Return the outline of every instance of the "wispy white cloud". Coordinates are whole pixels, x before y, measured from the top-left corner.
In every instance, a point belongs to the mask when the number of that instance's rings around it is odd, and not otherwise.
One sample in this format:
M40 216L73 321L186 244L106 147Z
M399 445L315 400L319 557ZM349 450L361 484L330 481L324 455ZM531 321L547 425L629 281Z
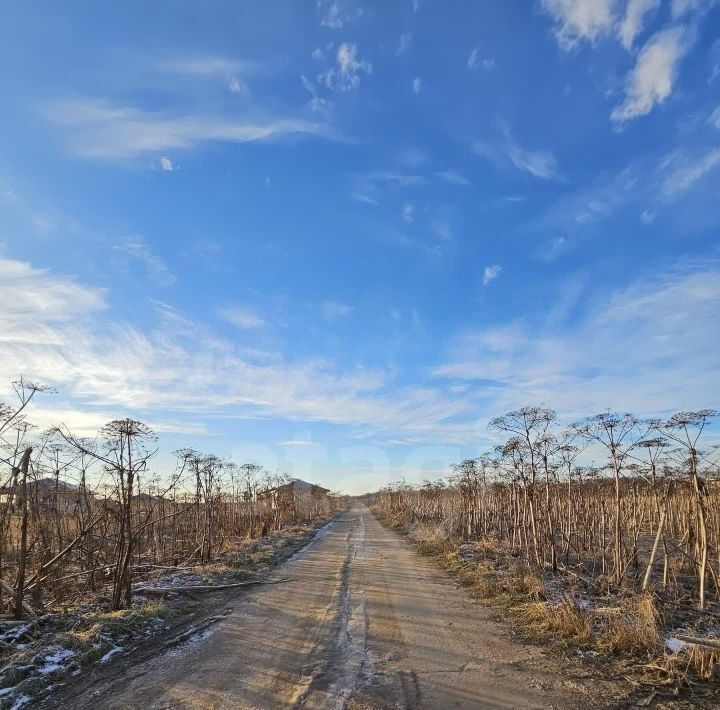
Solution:
M238 73L254 73L259 69L259 65L255 62L210 55L202 56L177 56L169 58L165 58L155 62L154 66L158 71L201 77L229 77Z
M366 176L368 180L376 183L396 185L402 187L422 185L426 182L425 178L421 175L396 172L375 172Z
M412 42L412 33L409 32L401 34L398 44L398 47L396 51L396 55L400 56L406 53L410 47Z
M411 203L404 203L402 210L402 216L403 220L407 223L413 223L415 218L415 206Z
M321 25L333 29L341 29L348 24L362 17L364 10L353 0L317 0L317 9L321 17Z
M501 274L502 268L500 265L490 265L485 267L483 271L482 280L483 286L487 286Z
M423 175L386 171L379 171L374 173L357 174L353 176L353 189L350 195L354 200L378 206L386 195L388 190L396 191L401 189L423 185L428 181Z
M375 206L377 206L380 204L378 200L372 196L360 191L356 191L351 194L352 199L359 202Z
M547 207L542 215L534 217L526 228L528 232L545 237L541 244L538 255L542 260L551 261L570 249L582 236L593 235L599 236L601 227L604 221L633 203L644 208L656 200L658 189L653 164L647 161L638 161L617 172L599 173L591 183L567 191Z
M542 0L542 6L552 16L556 23L556 29L555 33L560 46L568 50L573 48L582 40L593 42L602 35L611 31L615 21L615 12L616 0Z
M635 39L642 31L646 15L660 7L662 0L628 0L624 16L618 27L618 34L622 44L627 49L631 49L634 43Z
M358 51L356 43L342 43L338 48L336 55L336 65L318 76L318 81L327 87L339 91L346 92L357 88L360 84L362 74L370 74L372 70L372 65L369 61L358 58Z
M702 14L709 10L713 5L717 4L717 0L672 0L671 7L671 13L674 19L678 19L693 14Z
M351 311L352 307L345 303L340 301L325 301L320 304L320 313L323 319L329 322L331 322L348 315Z
M501 165L506 164L508 160L517 169L530 174L537 178L548 180L561 178L556 158L551 151L527 148L514 141L507 129L504 129L504 140L486 141L474 141L472 145L475 153L491 160Z
M67 130L69 147L76 154L83 157L110 159L132 158L147 153L192 148L204 142L230 142L241 143L281 138L293 134L304 134L329 137L331 132L328 126L299 119L284 119L249 120L210 114L168 114L119 105L99 99L70 99L53 102L48 108L47 115L49 119Z
M204 79L220 79L225 82L229 91L236 94L245 93L248 88L242 76L259 73L261 67L255 62L217 56L207 55L205 56L179 56L162 59L154 63L153 68L161 72L181 75L189 78Z
M720 106L715 108L711 114L708 118L708 122L716 129L720 130Z
M228 306L220 309L219 314L222 319L240 329L252 329L259 328L265 325L265 321L253 310L242 306Z
M174 171L174 165L172 160L168 156L164 156L160 158L160 166L162 170L170 172Z
M713 406L707 395L720 389L720 371L712 344L720 327L720 268L717 263L707 262L702 266L688 266L652 278L638 281L594 300L579 320L570 325L556 322L538 328L519 321L496 327L471 331L459 336L451 346L448 361L435 369L435 376L472 382L486 393L486 407L496 411L505 411L527 403L546 402L571 417L609 408L649 415L702 406ZM617 358L618 347L622 349L623 357Z
M292 439L278 442L278 445L284 447L309 447L318 446L317 442L314 442L310 440Z
M171 423L180 415L190 415L202 425L204 416L271 416L288 420L319 421L352 425L369 434L376 432L431 436L468 440L472 435L472 426L458 423L458 418L471 411L472 403L448 397L442 388L395 386L383 372L355 368L343 373L327 360L291 360L277 354L273 359L218 336L206 324L192 321L170 307L158 303L159 323L142 329L108 317L103 292L17 261L0 260L0 297L5 306L0 310L0 392L19 374L58 387L57 408L65 410L86 410L89 405L115 416L142 416L149 420Z
M467 61L467 67L470 69L484 68L486 70L494 69L496 65L495 59L489 57L481 58L479 47L474 47L470 54Z
M301 75L300 79L303 86L311 96L309 104L309 108L328 119L330 116L334 107L334 103L319 95L316 85L305 75Z
M66 322L90 313L97 313L106 309L105 290L85 287L70 279L55 279L48 270L34 267L25 262L0 258L0 301L5 305L0 311L0 342L8 338L10 333L24 341L34 340L35 336L42 333L44 329L40 324L47 326L56 323ZM22 324L25 320L27 324L26 335L22 335Z
M656 105L665 101L672 92L677 74L679 62L689 47L690 39L687 29L681 25L658 32L648 41L639 54L634 68L627 79L624 101L613 109L610 117L614 122L621 123L649 113Z
M553 154L548 151L536 150L528 150L516 144L512 143L507 146L508 155L513 163L518 169L523 170L536 177L547 180L557 178L558 176L557 162Z
M239 78L235 76L231 76L228 81L228 88L231 93L238 94L244 93L247 89L244 83Z
M656 216L652 211L648 210L644 210L640 215L640 219L643 224L648 225L652 224L655 220Z
M417 95L419 94L422 88L422 81L420 77L416 77L413 81L412 84L413 92Z
M550 262L556 259L567 249L568 241L566 237L558 236L545 241L541 246L538 255L543 261Z
M176 277L170 270L164 260L152 251L144 238L140 236L133 236L125 239L113 247L114 251L126 259L140 263L144 267L146 275L150 282L157 286L163 287L172 285L176 281Z
M689 158L682 156L675 156L667 161L667 173L662 182L662 191L669 196L674 196L687 190L706 175L720 165L720 148L716 148L696 156Z
M437 171L436 176L451 184L461 186L466 186L471 185L469 181L463 174L456 170L448 169L449 170Z

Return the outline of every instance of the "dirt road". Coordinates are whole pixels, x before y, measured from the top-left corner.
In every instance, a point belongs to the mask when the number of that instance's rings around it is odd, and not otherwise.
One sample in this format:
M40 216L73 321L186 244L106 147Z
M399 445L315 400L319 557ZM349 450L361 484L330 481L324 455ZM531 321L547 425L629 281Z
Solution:
M508 628L414 552L397 534L382 527L365 507L358 505L321 530L313 543L277 570L277 577L291 577L289 582L238 593L231 603L232 611L214 628L193 641L133 667L126 665L124 673L82 688L63 700L64 707L83 708L349 708L588 708L599 704L598 686L585 679L573 679L557 671L557 665L545 657L541 649L512 640Z

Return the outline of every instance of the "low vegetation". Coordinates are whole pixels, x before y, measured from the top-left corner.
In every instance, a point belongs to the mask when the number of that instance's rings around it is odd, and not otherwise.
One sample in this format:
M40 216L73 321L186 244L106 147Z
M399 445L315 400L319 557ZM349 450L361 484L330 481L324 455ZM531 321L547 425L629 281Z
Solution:
M711 679L717 675L720 650L720 489L717 447L703 445L702 436L717 413L711 410L678 413L666 420L643 421L633 416L606 413L584 419L565 429L558 428L555 412L545 408L525 408L491 421L491 430L508 438L486 455L454 465L449 479L412 486L400 482L368 497L370 506L384 521L408 533L424 553L431 554L479 596L506 608L536 637L553 640L587 660L609 658L630 660L654 676ZM579 465L593 458L600 463Z

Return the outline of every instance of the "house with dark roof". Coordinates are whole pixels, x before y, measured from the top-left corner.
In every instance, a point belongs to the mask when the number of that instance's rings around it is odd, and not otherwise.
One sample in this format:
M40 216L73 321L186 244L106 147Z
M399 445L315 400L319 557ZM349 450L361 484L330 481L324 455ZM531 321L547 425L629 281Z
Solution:
M79 485L60 479L48 477L35 480L27 480L27 494L29 499L34 501L43 508L52 509L56 508L64 512L70 511L85 503L93 501L94 495L91 491L82 489ZM0 488L0 503L10 503L14 506L18 503L20 494L20 484L18 483L15 488L9 487Z
M257 497L259 502L264 502L269 504L273 508L281 507L283 505L291 504L299 499L307 499L321 501L327 498L329 490L323 487L302 480L297 478L290 478L287 483L260 492Z

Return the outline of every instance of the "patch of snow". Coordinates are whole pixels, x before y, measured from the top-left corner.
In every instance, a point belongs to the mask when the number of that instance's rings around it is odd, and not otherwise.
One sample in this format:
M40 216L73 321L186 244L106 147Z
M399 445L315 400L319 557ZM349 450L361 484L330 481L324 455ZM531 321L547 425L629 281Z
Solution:
M44 665L37 671L42 675L47 675L61 669L63 665L62 662L75 655L73 650L58 647L53 653L44 657L43 659Z
M111 649L99 659L98 663L103 664L107 663L114 655L125 650L121 647L114 647Z
M191 637L176 648L171 650L168 654L169 657L176 657L190 650L195 646L210 638L214 632L214 629L206 629L206 630Z
M577 604L581 609L586 610L591 608L592 606L591 602L587 600L583 599L577 599Z
M26 633L31 628L29 624L21 624L7 629L7 630L0 634L0 640L9 643L14 642Z
M29 696L23 695L15 699L15 703L11 706L10 710L19 710L27 704L31 699Z
M134 587L138 594L142 594L143 586L149 586L161 588L176 586L190 586L204 583L204 577L196 574L190 574L176 573L158 579L148 585L148 582L137 582Z
M8 687L0 689L0 698L4 697L11 694L15 691L15 686L11 687Z
M679 639L672 637L666 639L665 646L666 650L671 653L679 653L687 648L687 643Z

